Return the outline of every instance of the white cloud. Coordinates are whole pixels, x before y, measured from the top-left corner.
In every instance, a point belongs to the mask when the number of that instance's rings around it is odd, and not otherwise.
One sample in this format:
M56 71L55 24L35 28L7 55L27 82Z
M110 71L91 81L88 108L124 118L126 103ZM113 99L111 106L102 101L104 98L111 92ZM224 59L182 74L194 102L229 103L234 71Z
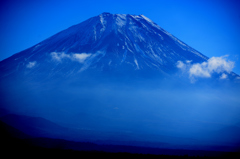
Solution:
M177 65L176 63L177 68L182 69L180 70L185 70L186 68L186 64L185 64L181 61L177 61Z
M36 65L36 61L31 61L33 62L29 62L26 66L27 68L31 68L35 66Z
M192 62L187 60L186 63L181 62L183 61L178 61L177 63L177 67L182 70L185 71L186 69L189 74L190 79L195 82L195 78L199 78L197 77L204 78L209 78L211 77L213 73L222 73L220 79L226 79L227 77L226 71L228 73L230 73L234 67L234 62L229 60L227 60L227 55L225 56L217 57L213 57L209 59L205 62L192 64L190 63Z
M69 59L73 61L78 61L76 62L82 63L89 57L93 54L82 53L66 54L63 52L53 52L49 55L51 55L52 59L57 61L60 62L64 59Z
M234 67L234 62L230 61L225 58L228 56L224 56L220 57L213 57L208 60L208 68L210 72L215 72L220 73L224 71L228 72L229 73L231 72Z
M62 59L66 58L70 58L70 55L63 53L65 52L56 53L58 52L53 52L50 54L52 58L53 59L60 62Z
M207 77L205 78L211 77L210 73L206 66L207 66L207 63L205 62L201 63L203 64L196 63L198 64L194 64L190 67L189 72L190 77L194 76L201 77Z
M227 76L224 72L220 77L220 79L226 79L227 77Z
M77 61L81 63L82 63L90 56L92 55L90 54L83 53L79 54L75 53L77 54L72 54L72 59Z

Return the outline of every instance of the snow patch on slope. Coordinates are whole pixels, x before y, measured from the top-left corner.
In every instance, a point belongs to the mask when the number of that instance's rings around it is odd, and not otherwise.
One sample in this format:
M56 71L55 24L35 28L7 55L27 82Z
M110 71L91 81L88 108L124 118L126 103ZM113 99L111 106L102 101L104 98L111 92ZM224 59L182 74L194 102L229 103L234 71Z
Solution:
M100 30L100 32L101 32L105 31L106 27L106 23L107 23L102 14L100 16L100 20L102 27Z
M121 63L125 61L127 55L127 51L126 49L123 55L123 57Z
M138 63L138 62L135 58L134 61L137 67L137 69L140 69Z
M143 15L139 15L144 19L150 24L156 28L159 29L161 28L151 20L145 16Z
M116 24L120 27L122 27L126 25L126 15L124 14L116 14L117 16L116 20Z

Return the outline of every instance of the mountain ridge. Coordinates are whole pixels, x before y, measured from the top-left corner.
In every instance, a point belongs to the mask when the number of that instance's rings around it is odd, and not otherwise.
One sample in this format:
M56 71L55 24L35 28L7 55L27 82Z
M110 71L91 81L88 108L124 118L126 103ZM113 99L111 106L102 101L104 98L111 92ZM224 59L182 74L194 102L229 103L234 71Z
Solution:
M61 73L65 75L75 74L87 70L99 70L105 72L122 72L124 75L128 70L137 71L142 70L146 73L153 71L154 74L170 75L177 70L176 64L178 60L187 61L185 60L190 60L194 62L202 62L207 60L208 58L199 52L190 47L163 29L143 15L117 14L103 13L68 28L25 50L16 54L5 60L1 61L0 69L2 73L2 76L7 76L11 72L21 71L26 74L33 73L46 73L50 76L54 74Z

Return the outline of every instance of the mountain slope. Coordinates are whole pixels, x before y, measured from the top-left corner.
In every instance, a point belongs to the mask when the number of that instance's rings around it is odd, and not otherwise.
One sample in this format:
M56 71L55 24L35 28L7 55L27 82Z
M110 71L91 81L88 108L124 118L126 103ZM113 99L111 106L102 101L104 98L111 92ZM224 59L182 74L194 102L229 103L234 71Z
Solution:
M100 72L108 74L115 73L130 74L134 72L141 74L148 75L151 71L153 74L170 75L177 70L176 65L177 61L192 61L193 63L206 61L208 58L202 54L187 45L163 29L146 17L142 15L117 14L103 13L101 15L93 17L79 24L73 26L63 31L58 33L34 46L10 57L0 62L1 77L5 77L11 75L25 76L34 74L34 76L41 75L37 77L54 77L58 76L62 77L71 76L75 76L81 72Z

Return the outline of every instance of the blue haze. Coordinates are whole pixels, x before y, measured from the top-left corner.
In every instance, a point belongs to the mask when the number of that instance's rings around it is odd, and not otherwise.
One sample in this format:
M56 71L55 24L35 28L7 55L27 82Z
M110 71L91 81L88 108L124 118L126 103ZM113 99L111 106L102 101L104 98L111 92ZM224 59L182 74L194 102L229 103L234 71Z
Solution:
M240 141L239 134L240 122L239 111L240 98L238 98L239 90L239 86L232 88L220 86L210 88L205 85L197 84L193 87L192 85L182 87L170 82L155 82L151 81L152 85L148 83L147 85L132 85L124 84L116 86L116 83L106 83L92 84L89 86L81 86L73 84L70 86L58 83L62 87L57 87L54 85L47 85L43 88L39 88L37 84L28 85L15 88L8 87L7 92L5 89L5 95L1 95L1 101L2 105L8 105L7 110L15 114L37 117L42 117L63 127L71 129L73 131L63 131L61 134L53 129L47 129L56 137L77 141L83 141L108 144L119 144L139 146L144 142L146 146L164 148L161 143L167 144L167 148L178 148L228 151L225 149L213 149L208 147L215 146L229 146L233 152L235 151ZM88 137L83 136L87 132Z

